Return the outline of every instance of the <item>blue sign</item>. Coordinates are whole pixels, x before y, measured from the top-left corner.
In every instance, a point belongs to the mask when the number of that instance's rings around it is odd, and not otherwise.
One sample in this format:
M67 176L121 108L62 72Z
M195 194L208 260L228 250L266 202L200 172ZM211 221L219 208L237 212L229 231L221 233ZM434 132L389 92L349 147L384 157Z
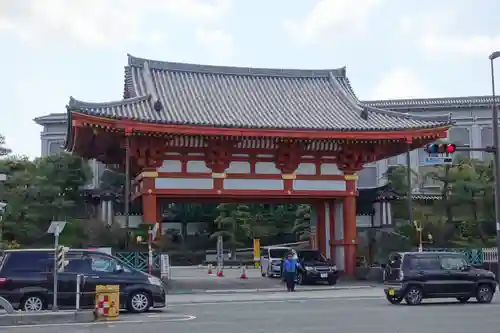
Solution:
M426 165L451 165L453 161L453 158L449 157L435 156L430 156L425 158L424 163Z

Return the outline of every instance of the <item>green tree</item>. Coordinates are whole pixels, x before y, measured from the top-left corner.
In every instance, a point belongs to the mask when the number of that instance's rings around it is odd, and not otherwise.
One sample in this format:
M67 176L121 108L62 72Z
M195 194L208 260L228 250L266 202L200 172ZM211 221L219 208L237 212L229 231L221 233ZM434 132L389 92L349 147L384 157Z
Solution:
M8 203L7 209L4 219L4 238L8 241L15 240L24 246L28 244L37 245L46 244L51 238L45 234L48 226L52 220L68 220L81 214L82 200L79 191L90 178L91 172L85 160L73 155L64 153L59 155L41 158L32 161L23 157L9 157L0 161L0 168L6 171L8 178L4 185L5 191L4 195Z
M293 225L292 232L296 235L297 239L302 241L305 240L309 240L311 235L311 206L306 204L302 204L297 207L296 213L296 217Z
M464 247L466 243L470 246L483 247L494 245L495 228L494 217L494 191L493 164L469 159L461 161L456 167L456 177L451 187L450 196L453 203L453 212L459 223L459 238L453 242Z
M1 133L0 135L0 156L4 156L10 154L11 152L11 150L10 149L6 147L6 143L5 136L4 137Z
M244 244L240 239L248 238L249 234L249 230L251 230L252 216L248 205L238 204L220 204L217 208L219 214L215 220L215 224L218 230L214 232L211 236L212 239L216 239L220 236L222 236L225 242L229 244L232 258L235 258L236 248Z

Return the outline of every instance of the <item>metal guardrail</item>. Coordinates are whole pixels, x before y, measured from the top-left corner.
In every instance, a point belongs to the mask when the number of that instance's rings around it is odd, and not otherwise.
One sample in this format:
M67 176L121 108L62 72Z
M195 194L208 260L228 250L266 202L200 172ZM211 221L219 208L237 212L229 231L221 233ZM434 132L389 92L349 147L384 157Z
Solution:
M477 249L457 248L424 248L423 251L430 252L428 251L443 252L455 252L464 254L471 265L473 265L478 266L483 264L484 260L483 255L483 250L485 249Z

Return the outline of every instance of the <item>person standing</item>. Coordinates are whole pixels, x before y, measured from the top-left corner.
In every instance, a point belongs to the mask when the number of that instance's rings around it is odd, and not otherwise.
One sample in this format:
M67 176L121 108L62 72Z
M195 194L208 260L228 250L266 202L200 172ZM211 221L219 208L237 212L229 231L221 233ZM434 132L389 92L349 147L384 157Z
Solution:
M295 290L295 284L296 274L298 266L298 260L294 257L293 253L289 253L283 263L283 272L288 292L294 292Z

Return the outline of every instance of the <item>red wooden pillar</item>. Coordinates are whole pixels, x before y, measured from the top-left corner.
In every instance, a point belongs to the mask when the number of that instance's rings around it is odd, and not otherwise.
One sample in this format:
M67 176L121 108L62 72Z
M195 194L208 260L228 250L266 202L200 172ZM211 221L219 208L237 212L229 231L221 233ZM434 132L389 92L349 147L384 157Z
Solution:
M153 224L159 222L158 215L158 202L157 197L154 190L155 188L155 179L159 174L155 171L145 171L141 173L142 179L142 196L143 222Z
M355 274L356 260L357 238L356 213L356 183L357 177L352 171L344 171L346 187L348 194L344 199L343 210L344 226L344 258L345 262L344 271L346 275L352 276Z

